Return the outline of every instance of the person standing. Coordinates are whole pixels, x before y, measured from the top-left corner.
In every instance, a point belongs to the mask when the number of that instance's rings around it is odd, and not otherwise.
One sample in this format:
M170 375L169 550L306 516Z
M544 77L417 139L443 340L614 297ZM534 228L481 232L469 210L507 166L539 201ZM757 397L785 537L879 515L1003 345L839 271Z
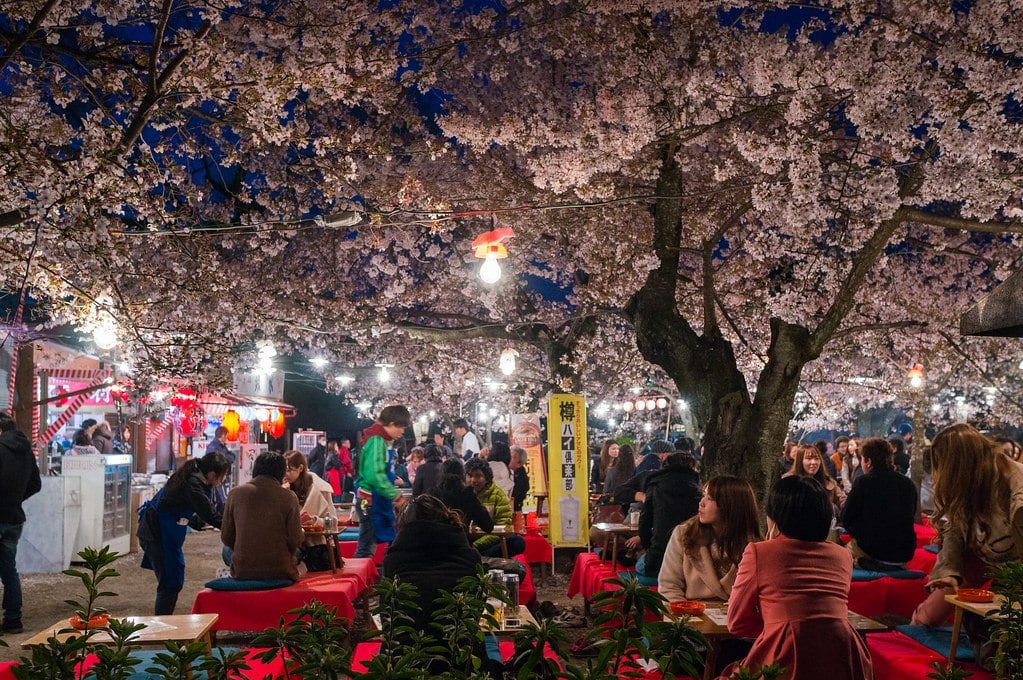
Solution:
M21 504L41 489L39 470L28 439L23 433L17 430L15 421L5 413L0 412L0 580L3 586L3 632L17 634L23 632L21 617L23 601L20 580L16 567L16 552L26 518Z
M228 471L224 481L219 485L213 486L211 490L213 502L218 514L223 514L226 502L227 493L230 487L231 476L237 456L226 446L228 431L226 427L218 426L214 433L214 438L207 446L207 453L212 452L222 455L228 463Z
M100 454L105 454L109 455L114 453L113 434L109 423L105 420L98 423L92 434L92 445L97 449Z
M357 500L356 506L360 524L357 547L354 558L373 557L378 541L393 541L395 534L394 512L402 510L406 502L388 473L388 444L404 436L405 429L411 426L412 420L408 409L402 405L391 405L384 408L374 424L362 432L363 444L358 459L358 475L355 481Z
M200 522L221 528L221 515L211 501L211 490L222 484L228 473L230 466L222 454L208 451L201 459L191 458L169 478L166 484L152 500L148 501L139 508L139 522L138 539L144 554L141 567L154 570L158 580L154 612L157 616L173 614L179 593L184 584L185 570L183 547L189 524L195 514Z
M459 418L454 424L454 433L461 438L461 454L463 461L467 461L477 455L480 451L480 446L477 438L474 433L470 430L468 422L464 419Z
M527 454L524 448L517 446L511 446L511 462L508 468L512 471L514 483L511 498L513 505L513 512L518 512L522 511L524 501L529 492L530 481L526 469L526 464Z
M327 438L322 435L317 438L317 443L309 453L307 458L308 462L308 471L325 480L326 447L327 443Z

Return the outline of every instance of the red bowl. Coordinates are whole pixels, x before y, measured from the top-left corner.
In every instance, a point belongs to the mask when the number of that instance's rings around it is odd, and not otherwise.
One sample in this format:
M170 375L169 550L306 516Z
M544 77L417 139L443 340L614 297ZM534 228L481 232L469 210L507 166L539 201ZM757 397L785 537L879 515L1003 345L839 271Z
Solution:
M689 616L698 615L704 612L706 605L704 602L696 601L687 601L673 601L669 603L669 608L671 612L677 616Z
M994 593L988 590L983 589L963 588L959 588L956 593L959 600L970 603L991 603L994 599Z

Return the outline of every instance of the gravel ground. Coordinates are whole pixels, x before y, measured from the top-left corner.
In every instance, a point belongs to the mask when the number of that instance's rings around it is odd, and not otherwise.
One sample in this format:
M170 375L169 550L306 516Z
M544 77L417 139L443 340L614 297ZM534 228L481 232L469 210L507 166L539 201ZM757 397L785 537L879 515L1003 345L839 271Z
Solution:
M22 656L21 642L40 630L70 615L72 608L63 600L84 598L84 591L79 580L62 574L22 574L21 578L24 597L23 622L25 633L16 635L6 633L2 638L10 647L0 647L0 661L16 660ZM124 555L114 565L120 575L106 582L106 587L119 595L99 602L115 616L152 613L156 582L154 574L140 567L141 552ZM206 581L215 577L218 568L222 566L220 535L215 530L190 534L185 543L186 567L186 581L179 598L176 613L188 613L195 597ZM569 601L566 594L573 555L561 555L559 551L557 568L559 572L541 578L539 568L533 568L538 601L550 600L560 608L571 606L582 608L581 597ZM582 633L585 629L573 629L571 633Z

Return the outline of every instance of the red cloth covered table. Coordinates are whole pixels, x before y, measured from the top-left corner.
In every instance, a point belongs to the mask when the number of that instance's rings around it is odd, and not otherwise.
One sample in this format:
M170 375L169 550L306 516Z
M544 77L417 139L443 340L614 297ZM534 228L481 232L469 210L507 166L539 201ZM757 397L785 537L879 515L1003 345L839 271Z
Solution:
M517 555L512 558L525 566L525 575L520 584L519 592L520 600L520 605L527 605L536 599L536 591L532 571L523 555Z
M929 575L933 569L937 558L937 554L922 548L917 548L912 559L907 563L906 568L910 570L922 571Z
M346 561L354 556L357 548L357 541L339 541L339 550L342 558ZM390 543L378 543L376 551L373 558L373 562L378 566L382 564L384 556ZM368 559L366 558L358 558L361 559Z
M380 643L376 642L363 642L356 645L353 655L351 671L362 673L366 672L366 663L376 655L379 650ZM514 643L509 640L500 640L498 643L502 658L506 663L511 659L514 651ZM556 658L549 648L547 648L544 655L548 658Z
M867 641L876 680L921 680L934 670L931 665L935 660L945 664L946 659L936 652L920 644L901 633L893 632L867 634ZM993 675L972 663L960 663L962 667L972 673L969 680L993 680Z
M916 608L928 595L924 587L928 579L924 578L912 579L898 579L887 577L883 579L886 583L886 613L910 618Z
M281 617L290 620L294 618L285 613L314 600L336 608L339 616L352 620L356 611L352 603L361 594L360 579L357 575L333 574L327 573L301 579L293 585L280 589L249 591L215 591L206 587L197 594L191 613L217 613L219 617L212 630L258 631L277 626Z
M917 540L917 548L921 548L929 544L933 543L937 533L933 528L928 525L918 524L914 524L914 530Z
M848 601L848 606L851 611L870 617L884 614L887 606L887 595L888 589L884 577L869 581L855 581L851 583Z
M379 573L375 560L368 558L346 558L342 569L339 574L348 577L352 577L357 579L360 592L375 583L378 579ZM328 576L332 576L322 571L319 575ZM315 577L318 575L309 575Z
M567 593L569 598L573 598L577 594L582 594L584 600L589 601L595 593L601 591L604 579L613 578L617 575L609 562L601 564L599 556L592 552L588 552L577 555Z
M523 555L528 564L542 563L547 564L552 564L553 559L552 546L546 538L541 535L527 535L523 536L526 546Z

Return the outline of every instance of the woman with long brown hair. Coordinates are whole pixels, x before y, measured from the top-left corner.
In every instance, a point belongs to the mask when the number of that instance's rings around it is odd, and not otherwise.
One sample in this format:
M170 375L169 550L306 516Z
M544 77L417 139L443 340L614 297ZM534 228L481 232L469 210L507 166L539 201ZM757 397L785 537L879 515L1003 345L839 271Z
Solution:
M749 482L738 477L723 475L712 478L705 486L697 515L677 526L670 537L658 577L658 590L668 601L695 599L728 599L737 571L737 566L748 543L759 538L758 508L753 489Z
M943 597L958 587L978 587L984 583L989 568L1023 558L1023 465L1002 454L997 443L967 424L957 424L943 430L934 438L930 453L935 511L931 521L941 534L942 547L926 587L932 593L915 611L912 623L916 625L940 625L952 610ZM966 627L979 663L990 656L990 648L983 646L987 631L975 621L966 620Z
M795 450L795 461L791 470L782 477L797 476L806 476L814 478L823 487L836 511L836 517L846 501L846 494L839 483L830 476L825 469L822 456L816 447L809 445L798 445Z
M626 444L619 447L617 456L613 458L606 471L603 490L605 494L613 494L618 487L623 483L631 479L635 472L635 461L634 446Z
M618 443L612 439L606 439L602 445L600 454L597 460L595 460L591 468L590 483L594 491L599 493L605 490L604 484L608 468L613 465L618 458L620 451Z
M306 457L301 451L293 450L285 453L286 466L285 479L289 488L297 495L301 509L301 520L303 525L321 523L325 517L336 518L336 510L332 501L332 489L329 483L309 471ZM309 571L324 571L330 568L327 540L322 536L306 536L302 548L302 559Z

